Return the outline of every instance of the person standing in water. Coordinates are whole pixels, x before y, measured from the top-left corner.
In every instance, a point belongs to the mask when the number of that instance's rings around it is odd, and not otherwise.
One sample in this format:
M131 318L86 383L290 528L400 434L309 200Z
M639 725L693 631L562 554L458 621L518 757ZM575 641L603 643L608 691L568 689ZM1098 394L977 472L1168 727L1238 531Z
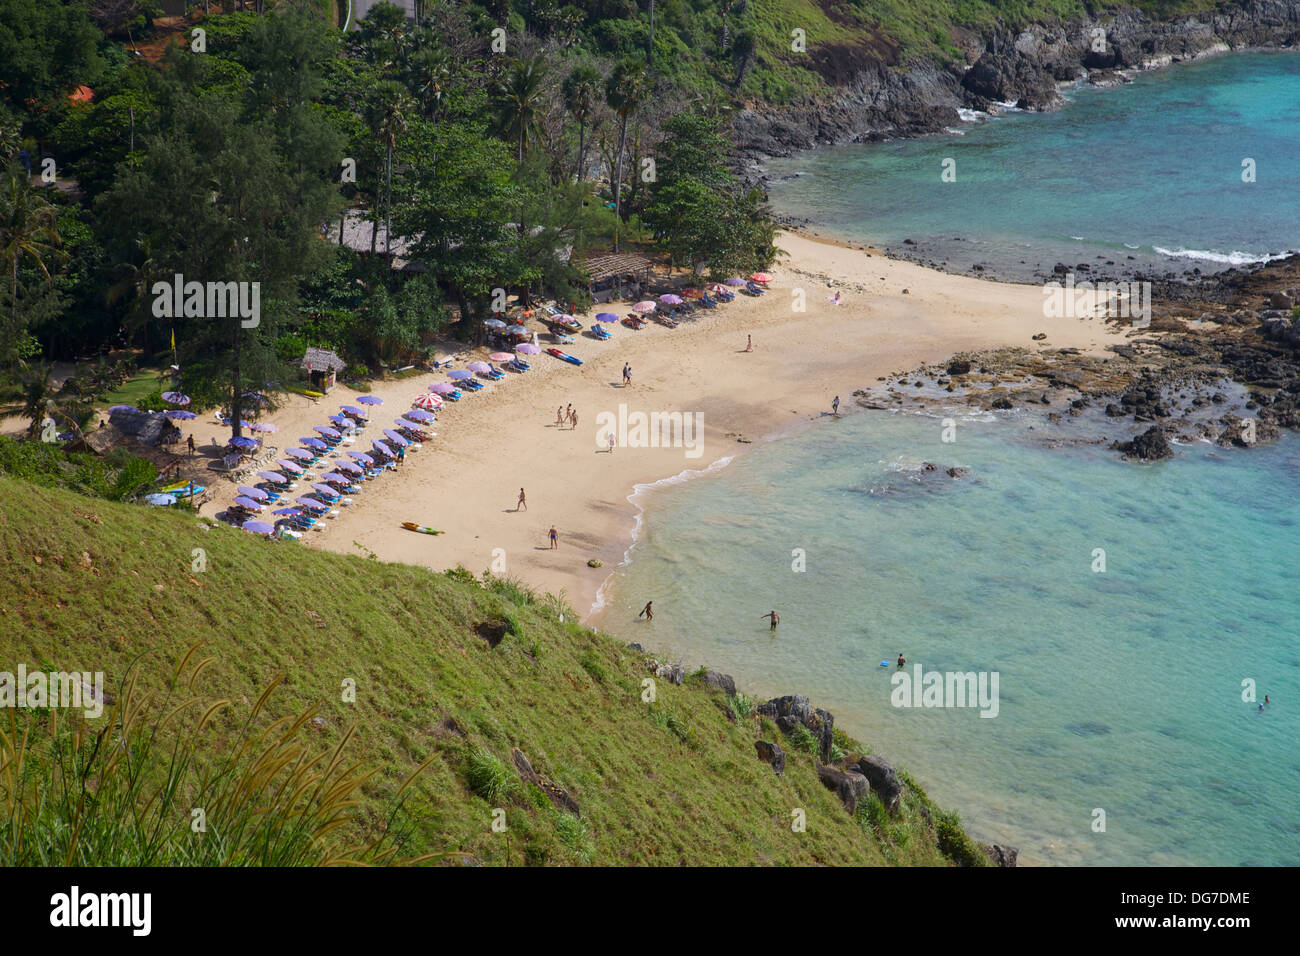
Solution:
M775 632L780 619L778 614L774 609L767 614L760 616L763 618L770 618L770 630Z
M833 414L838 415L838 410L840 403L840 399L838 395L833 398L832 407Z
M525 490L521 486L517 502L516 511L527 510Z
M897 666L901 668L906 664L906 660L902 652L899 652L897 663Z
M652 601L648 601L646 605L637 617L645 616L648 622L653 619Z

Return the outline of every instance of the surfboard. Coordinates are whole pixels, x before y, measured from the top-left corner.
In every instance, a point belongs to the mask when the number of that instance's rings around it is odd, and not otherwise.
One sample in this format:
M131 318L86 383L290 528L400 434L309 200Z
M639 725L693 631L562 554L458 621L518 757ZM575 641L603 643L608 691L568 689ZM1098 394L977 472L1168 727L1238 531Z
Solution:
M437 535L444 533L443 531L426 526L422 526L412 522L402 522L402 527L408 530L426 534Z
M882 662L881 660L880 666L885 667L889 667L891 662L887 660L883 660Z

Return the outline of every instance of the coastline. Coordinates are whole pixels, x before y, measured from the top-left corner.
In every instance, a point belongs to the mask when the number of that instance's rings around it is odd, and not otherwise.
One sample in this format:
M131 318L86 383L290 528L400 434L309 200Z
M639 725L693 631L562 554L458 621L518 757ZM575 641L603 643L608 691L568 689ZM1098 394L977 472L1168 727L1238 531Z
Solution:
M439 413L435 438L398 471L365 488L324 533L304 537L307 546L442 569L463 565L477 574L492 567L544 593L561 594L587 624L596 622L597 594L627 553L643 504L630 500L654 483L713 465L761 444L790 427L828 417L833 396L848 404L854 392L896 372L945 360L959 352L1011 346L1045 350L1069 347L1097 356L1123 332L1096 319L1043 318L1040 288L957 276L788 233L777 240L785 254L774 267L770 293L760 299L742 297L672 331L653 325L640 332L618 326L611 343L580 337L568 350L586 362L580 369L539 354L531 371L494 384ZM597 414L617 415L621 403L630 411L695 413L703 417L703 442L695 459L683 448L606 448L596 443ZM316 403L295 394L266 418L279 427L267 442L285 448L359 393L341 384ZM443 373L424 373L375 383L371 392L385 400L371 415L380 428L410 407L410 401ZM224 509L234 495L234 482L215 479L215 498L202 509L208 516ZM203 447L220 429L206 415L185 429ZM571 402L580 413L579 429L555 427L555 409ZM403 520L432 525L447 533L434 537L403 531ZM624 389L619 382L623 362L633 368L633 386ZM559 531L559 549L547 547L547 530L552 523ZM521 485L527 490L527 510L513 508ZM827 301L837 289L845 297L838 307ZM753 334L756 351L745 352L746 336ZM794 310L800 294L807 311Z

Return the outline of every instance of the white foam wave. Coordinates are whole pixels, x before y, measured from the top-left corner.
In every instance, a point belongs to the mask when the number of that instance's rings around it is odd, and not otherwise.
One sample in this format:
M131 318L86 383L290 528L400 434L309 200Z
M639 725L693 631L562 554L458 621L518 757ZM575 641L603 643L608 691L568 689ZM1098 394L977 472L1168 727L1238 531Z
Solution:
M1284 258L1291 253L1256 255L1238 251L1226 253L1205 250L1183 249L1172 250L1159 246L1152 246L1155 252L1169 257L1211 262L1221 264L1235 266L1269 262Z
M981 111L964 108L957 108L957 113L963 122L980 122L989 115Z

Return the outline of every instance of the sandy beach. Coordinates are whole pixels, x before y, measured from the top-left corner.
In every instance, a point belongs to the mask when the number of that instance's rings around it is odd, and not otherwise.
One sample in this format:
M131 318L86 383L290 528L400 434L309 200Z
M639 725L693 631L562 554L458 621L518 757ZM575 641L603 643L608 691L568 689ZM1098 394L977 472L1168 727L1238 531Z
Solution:
M839 244L783 233L767 296L743 296L672 330L653 324L638 332L617 324L610 342L580 336L566 349L586 363L579 368L544 354L532 357L532 371L496 382L439 412L435 437L397 471L367 485L325 532L304 535L308 546L443 569L461 564L477 574L492 567L545 592L560 594L590 623L599 622L592 610L601 584L622 560L637 521L638 506L628 501L637 484L649 484L756 448L764 439L829 414L834 395L850 406L853 391L874 384L878 376L944 360L956 352L1006 346L1097 351L1119 336L1096 319L1043 318L1042 289L949 275ZM692 458L683 447L618 447L612 452L596 439L599 414L617 415L622 404L628 413L679 412L701 415L703 442ZM267 440L285 450L359 394L341 384L317 402L295 395L264 419L279 427ZM371 435L411 407L411 400L445 372L374 383L372 393L385 401L372 413ZM207 412L185 428L201 448L224 431ZM205 515L222 511L234 496L234 483L216 478ZM579 428L556 427L556 408L572 404L579 413ZM446 534L432 537L403 530L403 520L440 528ZM527 491L527 510L515 511L520 487ZM622 386L623 363L632 367L632 386ZM559 548L549 548L548 529L557 528ZM745 352L747 336L753 335L754 351Z

